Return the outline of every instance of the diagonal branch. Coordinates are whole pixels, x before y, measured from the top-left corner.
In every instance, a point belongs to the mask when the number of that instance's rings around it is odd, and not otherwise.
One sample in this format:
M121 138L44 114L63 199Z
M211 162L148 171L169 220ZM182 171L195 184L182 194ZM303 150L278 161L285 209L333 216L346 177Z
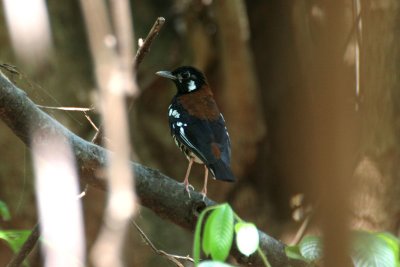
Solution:
M25 92L15 86L4 74L0 72L0 117L29 148L31 144L31 129L60 134L66 137L70 144L76 157L80 178L91 186L106 190L103 168L106 164L106 150L77 136L36 106L27 96ZM198 214L207 206L217 204L208 198L203 201L200 193L194 191L190 200L182 185L158 171L131 161L131 165L135 173L137 194L140 198L141 204L153 210L157 215L193 232ZM287 258L284 251L285 245L264 233L260 231L260 244L261 248L268 258L272 266L305 266L303 263L292 261ZM234 249L231 253L239 262L254 266L263 266L257 255L246 258ZM47 142L44 137L42 142Z
M152 27L144 41L141 43L139 43L139 46L136 54L134 60L134 68L137 69L139 65L142 61L145 56L149 51L151 45L153 41L157 36L163 26L166 20L162 17L158 17Z

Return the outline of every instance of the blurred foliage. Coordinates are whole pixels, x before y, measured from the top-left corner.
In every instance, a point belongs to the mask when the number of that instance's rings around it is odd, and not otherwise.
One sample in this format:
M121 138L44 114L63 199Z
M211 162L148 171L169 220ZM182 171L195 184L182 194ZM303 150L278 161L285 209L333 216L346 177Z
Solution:
M350 248L350 256L355 267L369 266L372 267L395 267L399 266L399 244L400 246L399 239L387 232L381 233L372 233L364 231L356 231L352 233L352 244ZM286 253L288 257L308 262L312 266L322 266L323 258L323 239L317 236L305 236L298 245L286 247Z
M17 253L27 239L31 232L30 230L19 230L7 229L3 229L0 223L0 240L6 241L5 242L14 253ZM7 205L6 203L0 200L0 217L1 217L3 221L8 221L11 219L11 215ZM27 260L23 265L28 266Z

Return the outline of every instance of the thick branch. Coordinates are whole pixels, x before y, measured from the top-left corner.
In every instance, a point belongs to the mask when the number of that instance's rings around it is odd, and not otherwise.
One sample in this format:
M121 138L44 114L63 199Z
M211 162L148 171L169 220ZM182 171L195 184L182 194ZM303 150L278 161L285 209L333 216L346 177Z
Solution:
M31 129L39 130L44 132L61 134L67 138L74 152L79 168L80 178L90 185L105 190L105 183L102 170L106 162L106 150L75 135L50 116L38 108L27 96L25 92L21 90L11 83L7 77L0 73L0 117L26 145L30 146L30 139ZM189 199L182 185L158 171L139 164L132 161L131 165L135 172L137 193L142 204L154 211L157 215L193 232L199 212L207 206L217 204L208 198L203 201L200 193L194 191ZM272 266L305 266L301 263L289 261L284 252L284 244L276 240L264 233L260 232L261 238L261 248L267 256ZM257 256L246 258L235 250L231 254L240 262L255 266L263 266ZM43 142L46 142L46 138L42 138Z

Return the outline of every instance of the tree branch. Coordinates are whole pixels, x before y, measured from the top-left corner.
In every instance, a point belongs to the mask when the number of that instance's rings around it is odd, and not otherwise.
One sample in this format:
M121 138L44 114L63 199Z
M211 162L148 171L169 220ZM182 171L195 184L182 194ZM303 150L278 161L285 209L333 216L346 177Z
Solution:
M103 169L106 164L106 150L77 136L36 106L27 96L25 92L15 86L4 74L0 71L0 117L29 148L31 144L30 136L33 129L46 133L61 134L68 140L76 157L80 178L90 185L103 190L106 189ZM137 193L140 198L141 204L154 211L157 215L193 232L199 213L207 206L217 204L208 198L203 201L200 193L194 191L189 199L183 185L168 177L157 170L132 162L131 165L135 172ZM267 256L272 266L306 266L302 263L289 260L286 256L284 250L285 245L260 231L260 247ZM255 266L263 266L257 255L253 255L249 258L244 257L234 248L230 254L240 262ZM46 138L42 138L43 142L46 142Z
M146 54L150 51L150 47L153 41L157 36L164 24L165 20L163 17L158 17L148 34L144 41L140 44L139 45L136 55L134 59L134 68L137 69L139 65L142 61Z

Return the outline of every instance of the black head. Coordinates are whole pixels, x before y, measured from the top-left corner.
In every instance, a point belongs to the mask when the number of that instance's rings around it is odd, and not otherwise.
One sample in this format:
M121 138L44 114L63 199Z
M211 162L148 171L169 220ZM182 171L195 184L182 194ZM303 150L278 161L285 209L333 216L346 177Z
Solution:
M193 92L199 89L203 86L207 84L207 82L204 76L200 71L193 67L189 66L183 66L178 68L171 72L167 71L159 71L155 74L170 79L174 82L177 88L179 94L184 94Z

